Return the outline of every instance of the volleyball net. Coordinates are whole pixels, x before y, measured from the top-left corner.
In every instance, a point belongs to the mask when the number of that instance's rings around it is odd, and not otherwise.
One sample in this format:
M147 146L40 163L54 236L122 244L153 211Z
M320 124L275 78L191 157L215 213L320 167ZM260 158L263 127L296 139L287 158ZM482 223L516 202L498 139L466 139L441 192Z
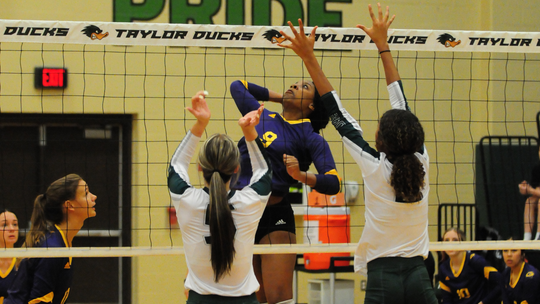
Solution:
M16 21L2 20L0 24L0 176L0 205L16 213L23 229L28 229L34 198L56 179L72 172L81 174L97 197L97 217L88 219L79 234L85 240L69 251L71 256L123 256L183 254L181 234L176 225L166 180L169 159L195 120L185 108L191 104L191 96L200 90L207 90L212 117L206 134L226 133L236 140L242 138L237 122L241 115L229 93L229 84L239 79L265 86L277 92L285 92L295 81L311 78L294 52L276 46L282 39L278 30L291 31L285 27L159 24ZM429 230L432 250L444 250L448 245L437 242L445 228L457 226L466 231L469 241L456 246L465 249L540 248L536 242L523 242L525 197L519 193L518 183L531 179L531 169L538 160L538 133L537 114L540 109L540 33L395 30L390 31L389 43L411 108L423 123L430 162ZM319 62L347 109L360 123L367 141L373 143L379 117L390 108L383 69L375 46L361 30L346 28L318 28L315 48ZM325 208L310 206L306 188L290 189L300 195L302 203L295 206L298 245L256 246L256 253L352 252L364 226L363 180L357 165L345 149L337 132L330 125L320 133L329 143L343 184L341 206L331 206L334 198L324 197ZM64 256L63 249L42 251L23 248L5 254ZM482 227L494 228L502 240L511 237L516 241L482 242ZM191 183L198 187L204 185L193 158L190 170ZM334 241L333 227L345 227L346 241ZM280 113L282 105L266 103L267 109ZM330 221L337 214L346 218L337 223Z

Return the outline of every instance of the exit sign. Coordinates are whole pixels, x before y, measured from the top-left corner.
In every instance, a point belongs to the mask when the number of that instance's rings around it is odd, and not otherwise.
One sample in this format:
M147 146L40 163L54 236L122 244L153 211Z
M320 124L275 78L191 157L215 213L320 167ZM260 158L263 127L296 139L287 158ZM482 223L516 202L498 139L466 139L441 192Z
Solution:
M67 88L67 69L63 68L35 68L35 88Z

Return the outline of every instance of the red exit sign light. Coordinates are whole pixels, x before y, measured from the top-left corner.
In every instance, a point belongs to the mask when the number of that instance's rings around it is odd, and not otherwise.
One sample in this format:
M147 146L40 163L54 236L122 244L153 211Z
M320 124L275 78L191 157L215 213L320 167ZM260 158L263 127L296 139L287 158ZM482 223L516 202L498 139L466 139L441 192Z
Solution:
M35 88L67 88L67 69L63 68L35 68Z

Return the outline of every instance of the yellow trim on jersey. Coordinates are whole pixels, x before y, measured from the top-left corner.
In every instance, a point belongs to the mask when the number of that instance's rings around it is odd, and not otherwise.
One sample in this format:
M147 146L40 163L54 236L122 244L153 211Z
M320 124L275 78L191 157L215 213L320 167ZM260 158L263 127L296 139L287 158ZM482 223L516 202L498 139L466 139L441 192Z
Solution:
M54 297L54 293L52 292L51 292L46 295L42 297L34 299L28 302L28 304L34 304L42 302L47 303L52 302L52 301Z
M325 173L325 175L334 175L338 178L339 184L339 189L341 189L342 184L342 180L338 173L336 169L333 169Z
M61 304L64 304L66 302L70 292L70 288L69 287L66 291L64 296L61 302Z
M55 226L60 233L67 249L68 248L70 247L67 241L67 239L64 233L60 228L59 226L55 224ZM72 261L72 257L69 257L69 265L71 265Z
M0 304L3 304L4 298L5 297L0 297Z
M14 267L16 262L16 258L13 258L11 263L9 267L4 274L0 269L0 277L3 279L7 277L10 273ZM1 301L0 304L2 303Z
M55 226L60 233L62 237L62 238L64 241L66 247L70 247L67 241L66 237L64 233L60 228L59 226L55 224Z
M451 293L451 289L443 283L441 282L439 282L440 288L450 293Z
M241 80L242 84L244 85L247 90L248 88L248 82L244 80Z
M285 119L280 113L280 115L284 121L289 123L290 124L298 124L307 122L311 122L310 119L305 118L303 119L293 120L289 120Z
M512 283L511 281L510 287L515 288L515 287L519 281L521 277L525 264L525 262L522 262L522 264L521 268L519 272L519 274L516 281Z
M489 266L488 267L484 267L484 275L486 279L489 279L489 273L494 272L498 272L498 270L493 267Z
M450 269L451 269L453 273L456 278L460 275L463 269L465 261L467 256L467 252L465 252L462 260L461 265L458 271L456 272L452 266L451 262L450 265ZM474 254L471 254L471 260L472 258Z

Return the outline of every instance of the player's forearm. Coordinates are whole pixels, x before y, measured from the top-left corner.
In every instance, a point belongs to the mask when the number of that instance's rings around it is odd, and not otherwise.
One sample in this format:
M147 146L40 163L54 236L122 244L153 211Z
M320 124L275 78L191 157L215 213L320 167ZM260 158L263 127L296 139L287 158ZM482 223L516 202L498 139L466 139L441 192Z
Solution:
M313 188L314 188L317 182L317 178L315 174L308 172L303 171L299 171L299 173L295 176L293 176L293 178Z
M389 46L387 42L377 44L378 51L380 54L381 59L384 68L387 85L388 85L396 81L400 80L399 73L395 64Z
M269 98L268 96L268 101L279 103L282 103L283 99L283 98L282 94L275 92L271 90L268 90Z
M333 87L325 75L316 58L313 52L309 57L302 58L307 69L315 85L320 96L321 96L329 92L333 91Z
M242 128L242 131L244 135L246 141L250 142L251 141L255 140L258 136L258 134L255 128L253 127L245 127L247 128Z
M201 137L208 123L202 122L198 120L194 123L194 124L191 129L190 128L192 134L198 137Z

